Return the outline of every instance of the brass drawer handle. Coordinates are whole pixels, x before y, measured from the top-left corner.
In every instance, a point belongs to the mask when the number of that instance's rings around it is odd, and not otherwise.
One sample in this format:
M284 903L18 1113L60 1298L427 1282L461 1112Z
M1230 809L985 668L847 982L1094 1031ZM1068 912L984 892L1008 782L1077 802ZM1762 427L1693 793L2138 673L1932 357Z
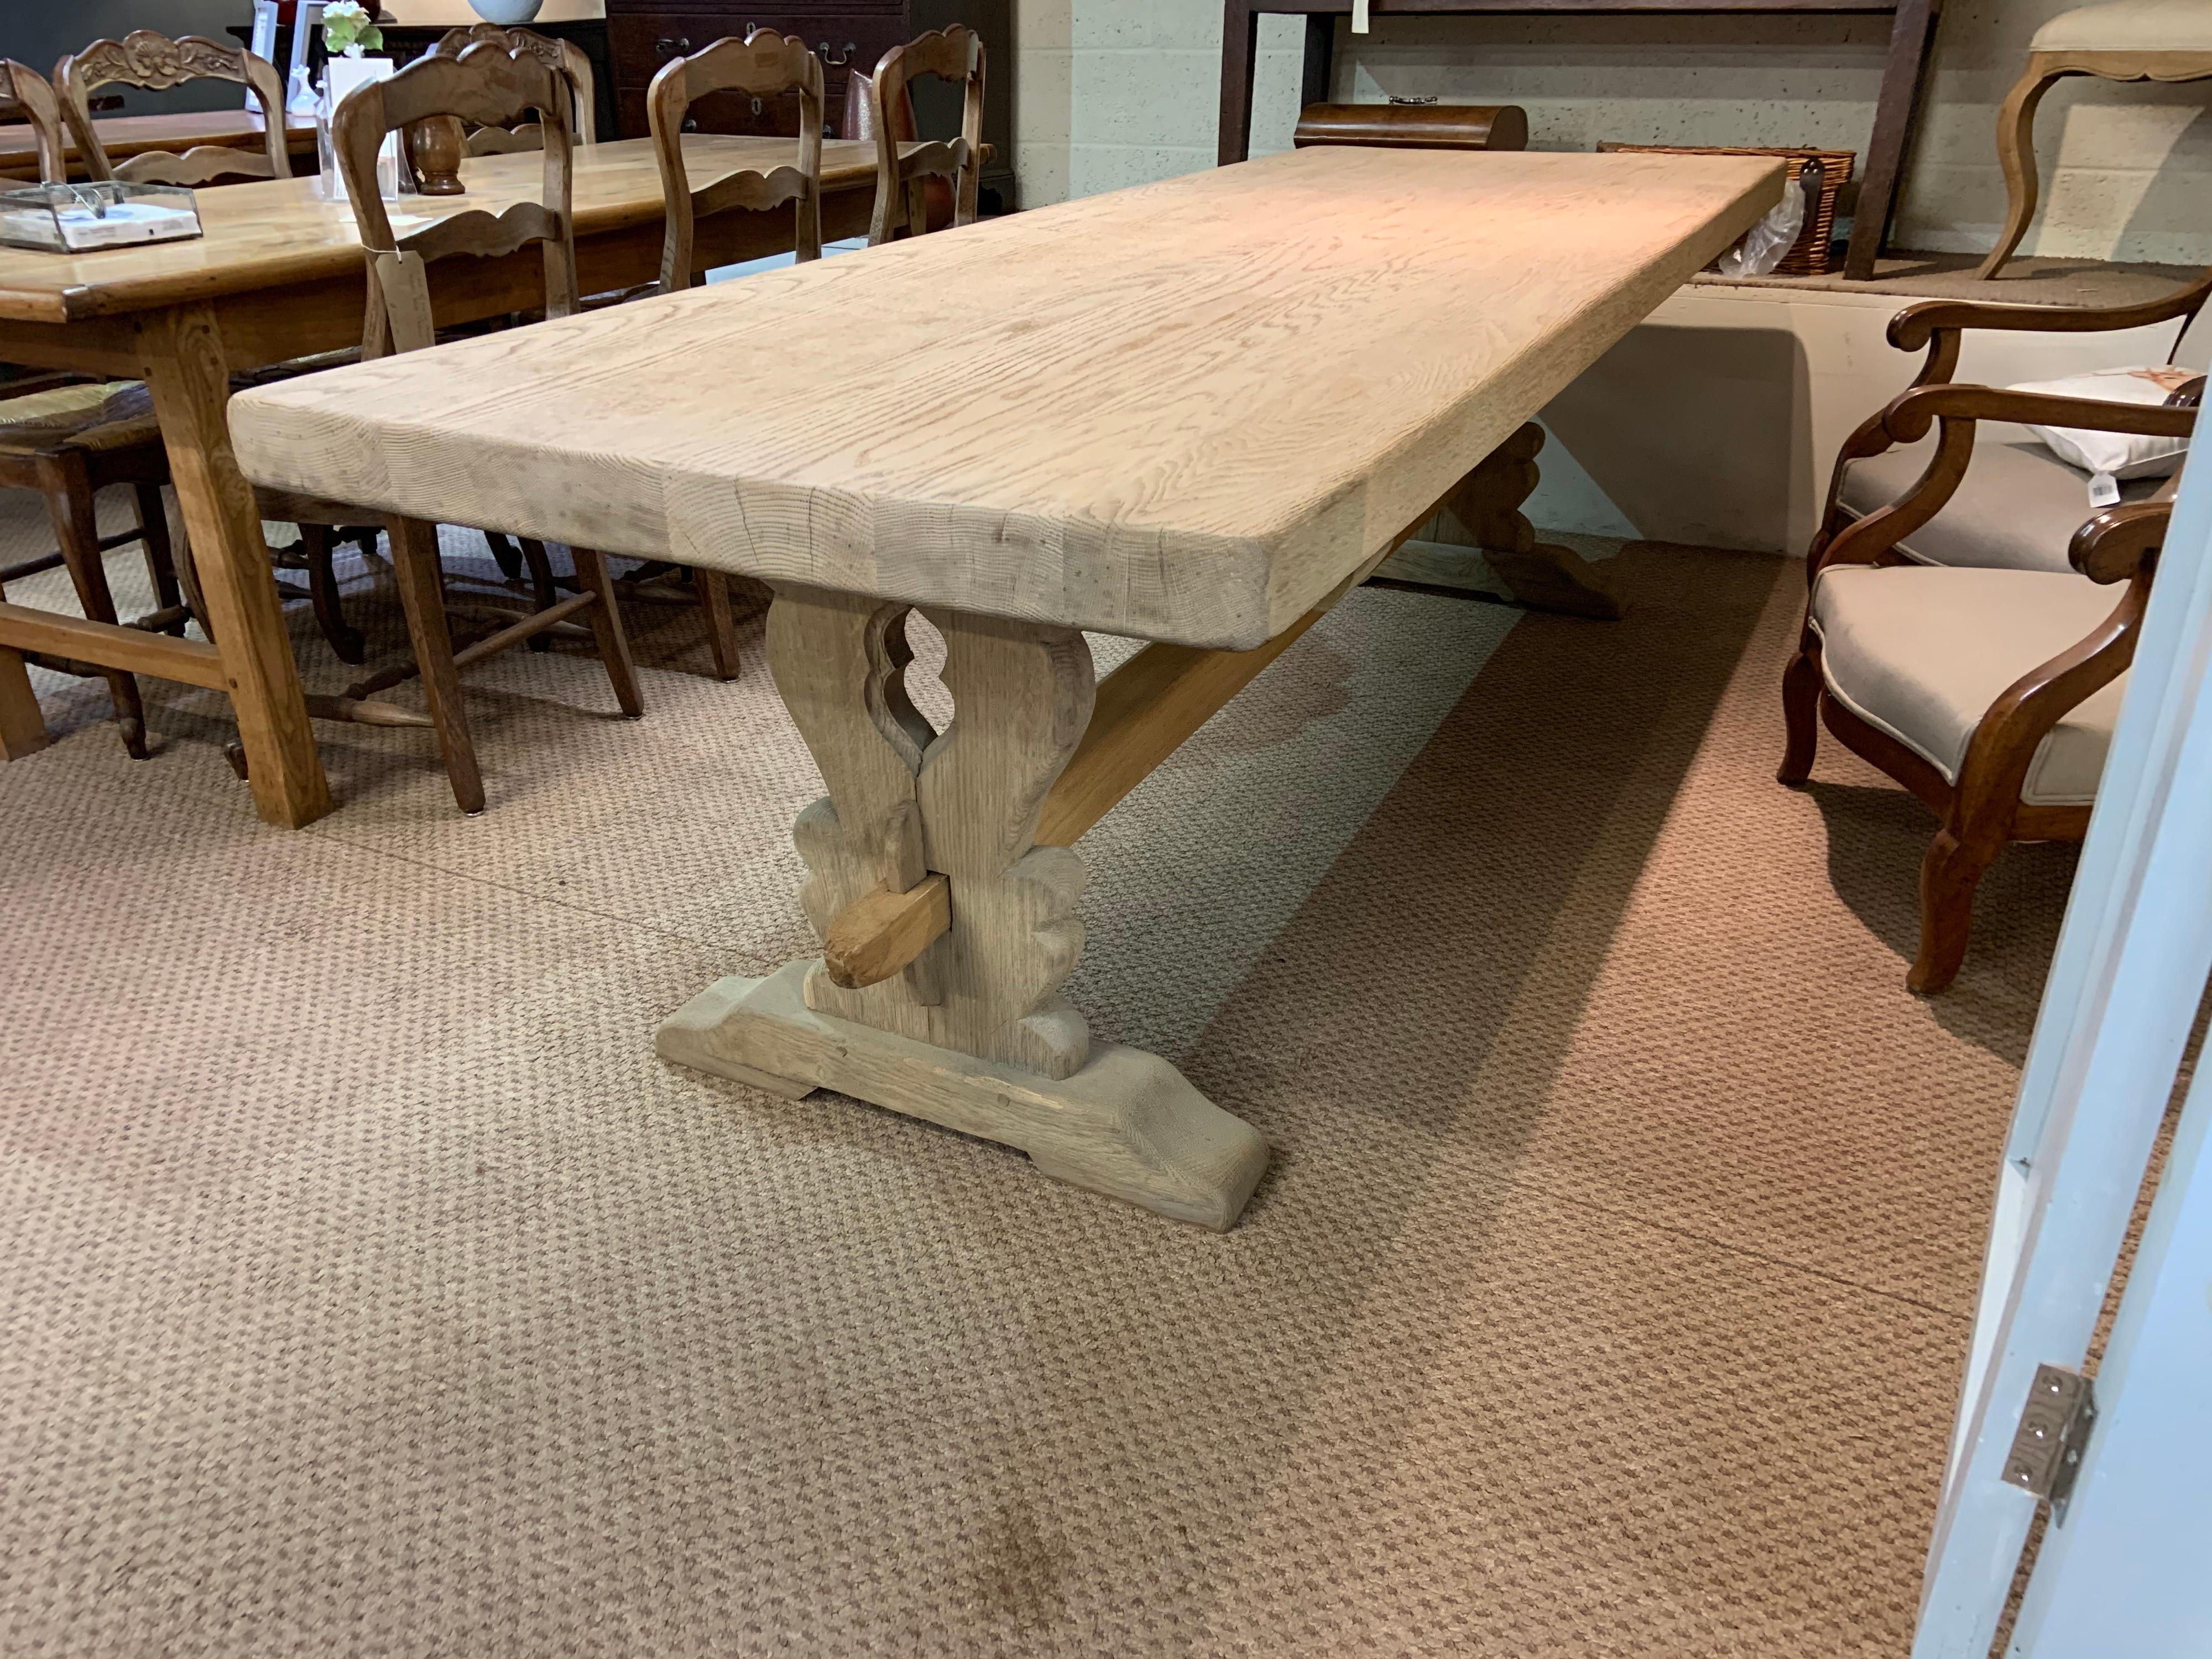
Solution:
M827 68L848 66L859 49L856 43L849 41L846 43L842 55L835 54L830 42L826 40L820 43L818 53Z
M654 50L657 56L665 58L690 53L691 44L688 37L675 38L660 37L654 41Z

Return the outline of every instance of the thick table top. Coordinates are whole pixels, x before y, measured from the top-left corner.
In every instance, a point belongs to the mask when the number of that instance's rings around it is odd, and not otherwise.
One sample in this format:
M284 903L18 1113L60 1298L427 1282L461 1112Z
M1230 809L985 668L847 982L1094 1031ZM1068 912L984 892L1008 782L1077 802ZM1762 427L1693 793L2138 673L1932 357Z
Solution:
M313 178L222 185L197 191L204 235L196 240L70 255L0 247L0 319L50 323L123 313L359 271L363 263L359 236L349 207L320 199ZM575 147L573 188L576 233L580 238L661 217L664 199L649 138ZM450 197L406 196L390 204L397 228L404 232L421 220L477 209L496 213L518 201L542 199L543 160L528 153L467 159L461 167L465 194ZM710 182L720 171L788 165L797 152L793 139L688 134L684 140L688 173L695 189ZM824 190L874 188L876 172L873 142L830 141L823 144Z
M241 109L96 118L94 125L112 161L155 151L179 153L199 145L260 148L265 127L258 110ZM35 174L38 163L34 138L27 124L0 124L0 173ZM289 149L312 154L316 143L316 124L311 117L293 117L287 124ZM67 157L78 160L78 148L64 124L64 139Z
M242 469L256 481L416 516L889 598L1203 646L1250 647L1277 634L1420 516L1462 476L1779 199L1781 165L1765 158L1310 149L291 382L232 401L232 431Z

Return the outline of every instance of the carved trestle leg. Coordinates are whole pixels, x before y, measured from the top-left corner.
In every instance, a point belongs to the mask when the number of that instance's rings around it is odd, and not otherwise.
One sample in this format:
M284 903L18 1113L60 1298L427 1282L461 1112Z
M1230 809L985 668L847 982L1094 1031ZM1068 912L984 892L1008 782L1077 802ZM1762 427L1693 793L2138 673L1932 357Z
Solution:
M656 1044L665 1058L795 1097L823 1086L1020 1149L1054 1177L1219 1230L1231 1225L1264 1168L1267 1147L1256 1131L1209 1103L1163 1059L1116 1045L1092 1044L1084 1018L1059 993L1081 954L1083 863L1070 848L1035 844L1040 810L1090 723L1095 690L1089 647L1078 630L928 610L947 647L943 678L957 706L950 729L938 735L907 698L904 604L784 585L769 613L768 657L780 692L821 769L829 794L799 814L793 836L810 872L801 900L817 935L871 892L908 892L934 872L949 878L951 926L899 972L875 985L841 989L818 957L758 981L733 976L710 988L661 1025Z
M1430 538L1418 537L1398 548L1374 573L1376 578L1504 597L1530 608L1613 621L1624 612L1603 569L1565 546L1538 543L1532 524L1519 509L1533 493L1541 475L1534 461L1547 439L1542 428L1533 422L1523 425L1473 470L1446 497Z

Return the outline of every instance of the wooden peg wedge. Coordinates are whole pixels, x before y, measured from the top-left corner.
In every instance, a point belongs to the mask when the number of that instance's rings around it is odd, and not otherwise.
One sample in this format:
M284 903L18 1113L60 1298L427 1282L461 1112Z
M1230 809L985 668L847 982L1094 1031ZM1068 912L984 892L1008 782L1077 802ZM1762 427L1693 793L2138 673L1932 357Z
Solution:
M836 916L824 939L823 956L831 981L842 989L860 989L891 978L914 963L932 942L949 931L951 925L949 879L944 874L931 872L911 890L895 893L881 888L851 904Z

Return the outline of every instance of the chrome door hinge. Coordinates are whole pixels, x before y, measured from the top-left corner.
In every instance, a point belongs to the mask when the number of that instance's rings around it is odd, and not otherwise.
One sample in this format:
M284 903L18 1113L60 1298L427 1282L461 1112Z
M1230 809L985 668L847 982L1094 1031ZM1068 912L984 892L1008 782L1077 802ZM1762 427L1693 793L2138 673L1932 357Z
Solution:
M2053 1522L2062 1520L2097 1412L2092 1380L2071 1370L2045 1364L2039 1366L2002 1472L2002 1479L2051 1503Z

